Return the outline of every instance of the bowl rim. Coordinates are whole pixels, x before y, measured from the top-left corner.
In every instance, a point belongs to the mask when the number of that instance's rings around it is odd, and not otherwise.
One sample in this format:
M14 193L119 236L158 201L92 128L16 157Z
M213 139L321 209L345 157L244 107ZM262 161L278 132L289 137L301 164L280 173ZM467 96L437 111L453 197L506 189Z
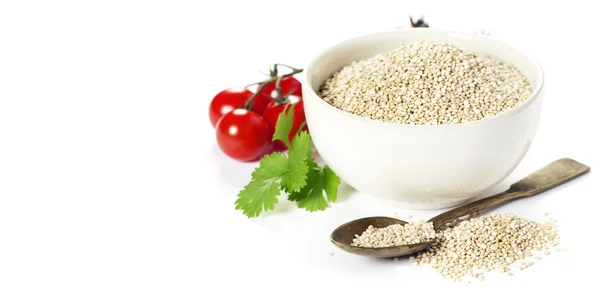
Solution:
M363 121L387 126L413 128L429 128L456 127L468 125L472 125L506 117L511 116L522 110L532 104L539 96L545 83L545 77L542 69L538 61L529 54L502 40L491 36L474 33L432 28L400 28L396 29L366 34L341 41L331 46L324 50L311 60L309 64L303 72L302 82L307 87L309 98L313 98L330 109L352 118L363 120ZM465 122L454 124L418 125L404 124L375 120L350 113L340 109L324 101L310 85L311 83L310 73L316 62L326 54L337 49L342 48L353 42L362 38L366 38L381 34L397 33L418 31L425 30L454 35L460 35L464 37L475 37L493 40L502 44L518 52L527 58L535 67L536 75L539 79L539 82L525 101L510 109L490 117L486 117L478 120Z

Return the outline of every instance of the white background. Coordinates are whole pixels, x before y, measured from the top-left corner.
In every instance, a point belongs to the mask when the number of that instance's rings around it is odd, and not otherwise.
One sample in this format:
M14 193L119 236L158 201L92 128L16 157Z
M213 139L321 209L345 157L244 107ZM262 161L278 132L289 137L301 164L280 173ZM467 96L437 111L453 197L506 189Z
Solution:
M427 219L440 211L409 211L342 186L339 201L324 212L308 213L285 201L259 218L249 220L233 207L237 191L246 183L255 164L234 162L219 151L207 114L209 101L220 90L259 81L269 63L280 62L301 67L323 49L350 37L408 25L407 14L424 12L431 26L471 31L485 29L537 57L546 72L546 97L539 132L527 156L511 176L493 191L500 191L515 180L560 157L571 157L598 168L599 51L597 9L582 1L541 2L515 1L373 1L350 2L308 1L101 1L4 1L0 2L0 291L219 291L231 288L247 291L327 290L332 291L400 291L443 287L448 290L481 289L504 291L526 288L569 288L595 283L599 256L597 249L598 182L594 172L542 195L509 204L494 212L509 212L540 221L546 211L559 220L561 242L568 252L554 253L511 278L490 272L484 282L468 284L445 281L428 267L413 268L405 261L376 260L347 254L331 245L327 236L338 224L362 216L399 214L401 218Z

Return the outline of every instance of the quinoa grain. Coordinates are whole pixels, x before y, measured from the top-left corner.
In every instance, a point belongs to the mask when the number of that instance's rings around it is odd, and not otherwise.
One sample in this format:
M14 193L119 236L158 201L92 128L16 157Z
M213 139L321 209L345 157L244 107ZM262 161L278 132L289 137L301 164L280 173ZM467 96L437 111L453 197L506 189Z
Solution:
M475 218L463 221L456 226L438 233L434 242L430 247L416 256L415 262L419 264L430 264L442 276L450 279L459 278L469 275L477 279L483 279L483 272L495 270L511 275L509 266L515 262L533 256L528 250L539 249L556 241L557 233L556 224L542 224L518 217L512 214L497 214L490 216ZM523 270L532 266L534 262L523 262L519 268Z
M406 44L390 52L374 56L366 60L352 63L336 73L321 86L320 95L322 99L335 107L353 114L375 120L401 124L422 125L455 124L491 117L516 106L528 98L532 91L528 81L515 67L488 56L469 52L447 43L423 41Z
M360 235L356 234L352 244L354 246L378 248L402 245L427 241L434 241L428 248L409 258L413 266L424 264L430 265L442 276L459 283L466 275L478 280L484 280L483 273L496 270L508 276L512 276L510 267L514 262L519 262L518 270L524 270L534 265L532 261L520 261L533 256L532 250L543 250L545 255L550 255L549 246L554 246L558 244L557 225L552 221L543 224L518 217L513 214L507 213L480 217L469 216L469 218L457 220L445 229L436 233L433 228L432 223L416 223L412 222L405 225L393 225L383 228L377 228L370 226ZM540 260L539 255L535 260ZM556 249L563 251L567 249Z
M360 235L356 235L351 245L361 247L373 247L377 248L382 247L388 247L401 245L414 244L435 239L435 233L432 223L417 224L411 222L405 225L395 224L382 228L378 228L370 226Z

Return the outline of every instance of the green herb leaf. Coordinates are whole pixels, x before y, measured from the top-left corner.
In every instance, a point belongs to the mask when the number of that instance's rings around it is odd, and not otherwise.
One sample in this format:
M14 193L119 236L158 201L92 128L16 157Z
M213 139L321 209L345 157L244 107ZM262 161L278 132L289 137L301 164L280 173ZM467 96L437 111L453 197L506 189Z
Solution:
M293 125L293 121L294 109L295 105L287 106L279 115L275 129L272 140L274 141L278 140L282 141L290 150L292 148L289 141L289 135L291 131Z
M327 166L319 167L311 156L312 152L312 143L310 135L306 131L302 131L304 124L299 128L298 133L290 133L293 125L294 105L290 105L279 115L272 141L279 140L285 143L289 150L287 157L282 152L264 156L260 161L259 165L252 174L252 180L239 192L237 200L235 201L236 209L241 210L247 217L256 217L263 211L273 210L275 205L279 202L277 197L281 194L282 190L288 193L288 199L297 202L299 207L310 211L325 210L328 206L328 202L335 202L337 198L337 189L340 183L339 177ZM288 138L293 135L291 143Z
M324 191L326 192L328 201L331 202L335 202L337 199L337 195L338 187L341 181L339 177L326 165L322 171L322 179Z
M236 209L243 210L243 213L249 217L257 217L261 212L274 209L274 205L278 202L277 196L280 196L281 188L279 181L282 175L289 171L289 166L287 158L280 153L273 153L275 154L264 156L260 161L260 165L256 168L252 174L252 179L238 195L238 199L235 201Z
M293 201L299 202L301 200L305 198L312 188L312 186L317 178L317 174L319 166L316 163L313 158L309 158L306 162L309 170L307 174L307 184L300 190L296 192L290 192L288 196L288 200Z
M311 139L308 133L304 131L293 138L290 150L288 154L289 171L282 176L281 183L282 188L287 192L297 192L307 184L307 174L309 171L309 167L307 164L307 158L309 158L312 153L312 148Z
M296 201L299 207L311 211L323 210L327 208L328 204L323 195L323 191L325 191L328 202L334 202L337 198L337 188L341 182L338 176L328 167L319 168L312 158L310 158L308 163L309 167L308 177L306 186L304 187L298 192L291 193L288 197L289 200Z

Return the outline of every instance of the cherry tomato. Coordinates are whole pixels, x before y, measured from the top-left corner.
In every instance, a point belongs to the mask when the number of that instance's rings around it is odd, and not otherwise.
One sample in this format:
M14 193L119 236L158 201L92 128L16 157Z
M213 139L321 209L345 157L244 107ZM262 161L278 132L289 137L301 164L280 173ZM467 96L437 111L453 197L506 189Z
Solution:
M216 131L217 142L223 152L230 157L240 161L251 161L260 158L265 152L271 142L273 131L263 117L256 113L245 109L235 109L222 117L217 124Z
M253 100L252 105L252 110L260 114L263 114L266 108L272 100L268 97L277 98L276 83L274 82L265 86L265 87L257 97ZM281 78L280 85L283 95L287 95L293 90L292 94L297 96L302 97L302 91L301 84L298 80L291 76L287 76L289 77Z
M288 97L291 104L295 104L294 111L293 121L293 125L288 138L290 142L299 129L301 124L305 121L305 115L304 111L302 98L298 96L292 95ZM280 113L285 109L288 104L278 104L274 101L271 101L265 110L263 115L270 127L274 129L277 123L278 118ZM275 148L279 150L280 149L285 149L286 147L283 142L278 140L279 141L275 141ZM305 130L307 129L306 125L302 128Z
M215 127L220 118L226 114L238 108L242 108L247 100L254 94L246 89L240 89L230 88L222 91L216 95L213 99L210 104L209 111L209 117L212 125Z

